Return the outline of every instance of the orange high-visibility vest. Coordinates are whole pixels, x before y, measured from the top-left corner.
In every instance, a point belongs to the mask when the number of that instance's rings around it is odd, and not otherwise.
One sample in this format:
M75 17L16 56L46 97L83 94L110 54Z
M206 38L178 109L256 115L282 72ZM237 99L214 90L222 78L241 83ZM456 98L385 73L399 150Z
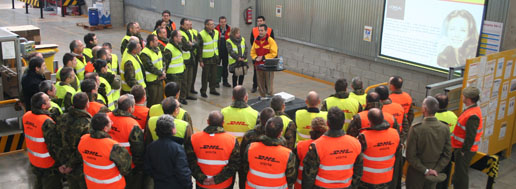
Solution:
M246 188L263 188L267 187L276 188L287 188L287 182L285 173L291 150L287 148L280 145L276 146L267 146L260 142L255 142L250 144L248 151L249 173L248 171L247 177Z
M403 107L405 115L406 114L408 114L410 108L412 103L412 99L410 95L408 93L404 92L400 93L402 94L391 93L389 96L389 97L393 103L395 103L399 104Z
M130 133L134 127L138 125L137 121L130 117L120 116L115 116L112 111L107 114L112 121L113 122L111 130L107 133L112 137L112 139L118 142L121 147L125 147L129 152L132 155L130 148L129 138L130 134Z
M24 128L24 134L26 139L26 143L28 154L29 160L32 165L39 168L49 168L54 165L55 161L50 155L43 135L42 126L46 120L53 120L47 115L43 114L39 115L32 113L32 110L25 113L22 119Z
M390 182L392 180L393 172L393 168L395 160L395 154L400 141L399 132L392 128L389 128L385 130L365 130L361 133L364 135L367 146L363 154L363 175L361 179L363 182L371 184L381 184Z
M303 165L303 161L309 149L310 144L315 140L311 140L300 141L297 145L297 154L299 162L298 175L296 182L294 186L295 189L301 189L302 187L302 179Z
M403 107L399 104L392 102L394 103L388 104L384 104L382 107L382 112L384 111L393 115L395 118L400 128L400 132L402 129L402 125L405 115Z
M87 111L92 117L100 111L100 110L104 105L98 102L92 101L90 103L89 101L89 106L87 110Z
M451 137L451 146L454 148L462 148L466 135L466 124L469 117L474 115L478 116L480 120L478 128L476 132L477 132L474 143L470 150L472 152L476 152L478 149L478 145L480 142L480 137L482 136L483 132L483 126L482 115L480 107L476 106L468 109L465 111L459 116L457 125L454 130Z
M144 106L136 105L134 109L133 115L137 118L139 119L135 121L137 121L139 126L140 126L140 129L144 130L147 122L149 110L150 109Z
M85 176L86 183L88 188L114 188L123 189L125 186L125 179L120 173L115 163L110 160L110 154L114 145L119 143L114 140L109 138L98 139L90 137L90 134L86 134L81 137L78 147L79 152L81 153L84 165L83 169Z
M344 135L340 137L331 137L323 135L312 143L316 145L316 151L320 159L320 163L315 183L316 186L324 188L345 188L350 186L352 181L353 169L354 164L357 157L361 152L361 145L358 139L348 135Z
M259 35L259 29L258 27L254 27L252 32L253 34L254 40L256 40ZM268 36L270 37L272 30L269 26L267 29L267 36Z
M368 112L368 110L364 111L363 111L358 114L360 118L361 122L361 127L362 129L371 127L370 121L369 121L367 116ZM382 111L383 117L384 115L384 120L388 122L389 123L391 128L393 127L395 119L393 115L389 113Z
M191 138L192 146L197 158L197 162L202 172L208 176L214 176L220 173L225 166L227 166L229 159L234 148L236 142L236 138L230 134L226 133L217 133L211 134L204 132L200 132L192 135ZM218 184L214 185L204 185L197 181L197 185L203 188L228 188L233 182L234 177L232 177Z

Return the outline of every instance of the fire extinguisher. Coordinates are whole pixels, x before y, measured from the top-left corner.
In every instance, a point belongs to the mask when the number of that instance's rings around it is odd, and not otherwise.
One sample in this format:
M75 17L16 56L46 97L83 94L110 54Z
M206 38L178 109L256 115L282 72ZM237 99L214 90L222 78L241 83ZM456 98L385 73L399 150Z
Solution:
M244 17L245 23L249 25L250 24L252 24L253 17L252 14L252 9L253 8L249 7L244 11Z

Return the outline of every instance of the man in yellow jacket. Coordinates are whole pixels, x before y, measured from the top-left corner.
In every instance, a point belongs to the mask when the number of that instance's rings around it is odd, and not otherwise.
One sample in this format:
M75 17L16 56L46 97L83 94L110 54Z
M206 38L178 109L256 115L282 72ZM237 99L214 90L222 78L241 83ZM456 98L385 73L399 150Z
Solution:
M255 59L255 65L257 73L257 77L260 95L262 97L269 96L273 96L273 84L274 72L267 72L259 69L258 66L264 64L265 60L277 57L278 52L278 48L276 43L274 39L267 34L267 25L263 24L259 26L259 35L257 39L253 42L251 50L251 56L254 61Z

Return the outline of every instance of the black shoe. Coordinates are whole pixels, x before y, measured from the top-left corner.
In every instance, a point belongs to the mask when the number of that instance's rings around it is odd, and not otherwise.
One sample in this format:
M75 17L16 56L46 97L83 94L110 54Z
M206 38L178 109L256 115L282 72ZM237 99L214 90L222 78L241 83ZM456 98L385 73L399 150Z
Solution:
M212 91L211 93L210 91L210 94L218 96L220 96L220 93L216 91Z
M208 97L206 93L202 93L201 91L201 97L207 98Z
M226 82L222 84L224 85L222 86L227 87L231 87L231 85L227 82Z
M198 94L198 92L194 90L191 90L190 93L194 94Z
M184 99L180 99L179 102L184 105L187 105L189 103Z
M253 93L257 92L257 88L252 88L251 93Z
M197 98L193 96L189 96L187 97L186 98L186 99L191 100L197 100Z

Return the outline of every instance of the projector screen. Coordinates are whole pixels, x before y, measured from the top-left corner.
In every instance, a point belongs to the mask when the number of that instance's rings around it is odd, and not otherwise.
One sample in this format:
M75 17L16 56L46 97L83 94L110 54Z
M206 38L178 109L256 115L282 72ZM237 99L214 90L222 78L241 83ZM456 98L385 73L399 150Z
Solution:
M465 65L467 58L476 57L480 32L484 15L485 0L385 0L384 15L381 42L380 55L409 62L420 64L427 67L446 69L453 67Z

